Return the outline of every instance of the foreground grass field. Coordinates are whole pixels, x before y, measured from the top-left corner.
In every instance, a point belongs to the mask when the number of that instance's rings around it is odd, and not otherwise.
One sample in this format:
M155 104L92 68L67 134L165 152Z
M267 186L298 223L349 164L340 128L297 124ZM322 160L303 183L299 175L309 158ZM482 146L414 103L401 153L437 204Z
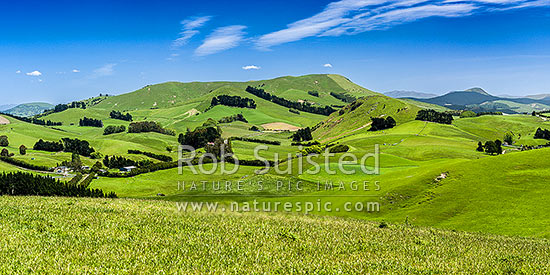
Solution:
M285 273L451 273L544 274L550 272L550 244L549 240L497 236L473 233L462 233L398 225L382 228L376 223L347 219L297 215L267 214L177 212L174 203L158 201L27 197L0 197L0 265L2 273L132 273Z

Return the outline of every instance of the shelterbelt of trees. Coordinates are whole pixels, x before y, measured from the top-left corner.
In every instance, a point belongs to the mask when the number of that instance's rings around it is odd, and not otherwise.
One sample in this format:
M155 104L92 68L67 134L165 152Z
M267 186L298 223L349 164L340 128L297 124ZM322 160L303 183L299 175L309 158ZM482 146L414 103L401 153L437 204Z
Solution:
M124 114L123 115L120 111L116 111L114 110L110 112L110 116L112 119L116 119L126 121L132 121L133 119L132 115L128 113Z
M245 108L256 109L257 106L254 100L249 98L243 98L239 96L219 95L220 96L213 97L211 101L211 107L218 105L223 105L233 107Z
M172 130L167 129L163 128L160 124L154 121L141 121L139 122L133 122L129 124L128 131L129 133L133 133L152 132L156 132L162 134L168 135L175 136L175 132Z
M452 124L453 118L452 114L444 112L440 112L430 109L428 110L422 110L418 111L416 118L416 120L426 121L439 123L444 124Z
M52 142L40 139L33 147L34 150L38 150L52 152L59 152L61 151L73 153L88 157L96 150L91 147L88 141L76 139L64 138L60 141L56 141Z
M11 195L15 196L20 195L43 196L55 196L78 197L112 198L117 198L116 194L113 192L106 194L100 189L90 189L83 185L70 182L63 182L49 177L20 172L13 173L4 173L0 174L0 195Z
M327 116L336 111L336 110L329 106L321 107L314 106L307 102L302 102L304 103L290 101L281 97L276 96L269 93L262 89L249 86L246 89L247 92L266 100L270 101L274 103L288 108L310 113L319 114Z

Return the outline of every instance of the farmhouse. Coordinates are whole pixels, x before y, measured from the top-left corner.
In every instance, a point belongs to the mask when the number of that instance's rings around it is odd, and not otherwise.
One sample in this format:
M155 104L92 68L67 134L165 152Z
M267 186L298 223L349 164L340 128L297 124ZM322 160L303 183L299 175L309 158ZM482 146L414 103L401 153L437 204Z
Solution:
M128 166L126 167L125 167L118 169L122 172L131 172L132 170L138 168L134 166Z

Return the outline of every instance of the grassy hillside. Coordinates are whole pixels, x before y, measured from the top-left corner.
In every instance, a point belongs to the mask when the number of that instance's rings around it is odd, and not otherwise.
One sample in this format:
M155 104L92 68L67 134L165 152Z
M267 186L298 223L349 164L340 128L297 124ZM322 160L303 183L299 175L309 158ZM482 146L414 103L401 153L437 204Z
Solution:
M426 273L547 273L549 269L549 240L530 239L446 231L397 225L381 228L375 223L339 218L324 218L312 216L251 213L235 213L177 212L175 204L157 201L26 197L0 197L0 243L2 247L0 269L8 273L216 273L231 271L237 273Z
M137 110L173 107L193 102L197 102L197 98L223 87L244 91L247 86L261 87L270 93L287 98L290 100L308 100L322 104L342 104L342 102L330 96L330 92L344 93L348 92L358 97L373 94L373 92L352 83L348 80L340 76L334 75L308 75L296 77L288 76L267 80L243 82L193 82L189 83L171 82L147 86L134 92L108 98L95 107L102 109L131 110ZM309 96L307 91L317 91L321 96L317 98Z
M39 102L37 103L27 103L18 105L10 109L4 111L5 113L22 117L28 117L36 115L41 113L46 110L51 109L55 106L49 103L43 103Z
M325 141L342 137L346 135L354 134L360 131L367 131L370 127L371 117L386 117L390 116L394 118L398 124L400 124L414 119L417 113L420 108L414 105L395 99L381 95L373 95L358 99L355 103L348 105L339 112L335 112L326 120L322 124L314 133L315 138Z
M92 181L90 187L114 192L124 198L151 199L147 202L130 200L101 201L106 206L98 206L95 201L59 199L20 198L29 202L35 199L44 204L44 210L52 204L62 202L56 210L65 211L65 203L92 210L72 219L89 221L82 229L92 229L87 238L126 236L139 239L111 241L133 245L137 242L151 243L159 250L166 249L162 257L174 257L172 241L195 240L180 231L156 240L135 233L129 224L140 224L153 235L167 232L155 227L171 225L195 232L204 228L199 221L215 225L218 230L208 233L213 240L209 246L226 252L229 248L218 243L220 232L240 221L246 234L234 239L233 248L242 246L244 255L249 255L250 243L264 243L269 257L281 256L275 247L283 245L266 232L271 230L284 241L292 233L305 242L293 247L290 256L281 262L281 266L303 267L292 260L299 258L310 264L332 267L344 273L358 267L361 271L430 272L468 272L466 263L477 264L483 271L499 273L506 268L523 271L539 264L523 265L531 260L524 254L513 255L522 261L509 260L493 261L483 251L495 250L489 243L480 246L475 254L464 254L452 259L446 258L441 244L460 248L462 240L450 242L449 232L430 229L431 234L445 234L445 240L432 241L418 237L413 229L390 227L383 236L417 257L401 258L407 251L394 255L384 252L391 262L370 261L353 254L357 246L339 237L331 239L342 244L342 253L332 257L330 263L321 259L328 252L320 249L317 255L307 249L319 249L312 243L327 240L318 236L301 235L313 224L335 223L342 228L370 232L382 221L419 226L517 236L550 238L549 223L545 206L550 197L548 190L548 149L521 152L515 147L504 147L505 155L492 156L476 151L477 143L503 138L505 133L513 133L516 145L540 145L549 141L532 138L536 128L550 129L550 121L528 115L483 116L470 118L457 118L449 125L414 120L418 110L435 106L410 100L393 99L359 87L338 75L310 75L241 83L222 82L202 83L168 83L150 86L129 95L108 97L98 104L86 109L70 109L41 118L63 122L63 126L47 127L30 124L9 118L10 124L0 126L0 135L7 135L10 142L8 151L15 154L14 158L38 165L52 166L71 158L71 154L29 150L26 156L19 155L19 146L23 144L29 148L39 139L54 141L65 137L85 139L98 151L105 155L120 155L136 160L149 159L145 156L127 154L129 148L177 157L177 152L167 152L167 147L177 148L177 137L152 133L121 133L104 136L102 128L78 127L78 120L84 116L103 120L105 125L123 125L128 126L129 122L111 119L108 115L113 108L127 108L136 121L155 121L179 133L201 125L209 118L217 120L229 115L242 114L248 121L219 124L224 137L248 137L281 142L258 154L270 160L296 156L301 148L291 145L290 132L264 131L249 131L253 124L264 130L267 123L277 123L298 127L314 126L323 120L313 137L323 142L334 142L350 146L349 152L359 159L366 154L372 153L377 144L380 149L380 175L368 175L356 164L339 160L341 153L329 158L328 163L323 163L324 156L312 156L324 168L315 174L301 173L294 170L280 176L272 168L267 175L254 175L258 167L243 166L234 174L224 174L219 170L212 175L193 174L190 168L163 170L126 178L100 177ZM242 214L178 214L165 210L173 206L156 200L187 201L247 202L255 199L264 202L304 202L327 201L340 208L346 203L379 202L381 212L358 211L344 212L320 210L312 212L317 215L340 216L378 222L374 224L359 221L327 218L312 218L295 213L286 215ZM323 105L346 104L329 94L334 91L363 97L327 117L303 112L296 114L281 106L257 97L244 91L249 84L294 101L305 100ZM244 191L226 190L181 190L177 185L182 182L240 181L245 182ZM219 105L209 109L212 96L232 95L254 99L257 109L246 109ZM317 185L328 181L349 186L354 181L381 187L362 191L330 189L320 190ZM256 143L247 141L234 141L231 148L239 159L253 160ZM397 122L396 127L377 132L369 131L371 118L392 116ZM446 265L436 262L428 268L415 262L424 256L410 251L415 248L436 253ZM263 265L262 258L254 255L253 260L241 261L225 259L225 263L235 263L239 271ZM269 223L274 219L293 226L279 235L280 227L261 227L268 231L253 231L261 221ZM184 272L203 271L202 267L189 270L189 251L182 251L182 265L173 264ZM304 190L279 190L274 187L278 180L291 185L300 181ZM414 235L414 246L407 246L396 239L404 233ZM464 236L470 243L488 236L479 234L456 233L457 238ZM140 266L137 253L115 259ZM122 228L118 235L97 228L106 223ZM98 243L107 250L91 256L104 257L103 253L115 253L118 246ZM120 268L114 258L106 258L106 272ZM342 172L330 173L327 169L334 170L340 166L358 172L350 176ZM156 93L177 98L179 102L161 103ZM14 166L0 161L0 171L21 171ZM294 169L299 166L295 159L276 167L284 170L288 164ZM377 250L395 248L391 246L381 248L382 239L372 239ZM266 190L256 190L253 185L260 181L266 184ZM517 238L492 237L501 242L522 240ZM84 261L80 268L85 270L96 266ZM84 164L91 165L97 160L81 157ZM306 162L302 171L311 171L315 168ZM191 245L199 254L210 250ZM142 107L138 100L148 100L150 107ZM146 225L143 216L159 222ZM336 234L326 228L318 234ZM120 220L102 214L116 213ZM43 216L32 216L34 220L48 219ZM477 259L488 259L485 264L473 261ZM370 168L375 164L372 158L366 164ZM353 238L368 241L358 233ZM282 267L272 271L293 271ZM307 91L319 92L318 98ZM74 249L80 251L81 247L65 245ZM8 203L6 212L15 207ZM211 271L215 272L219 266L214 264ZM94 221L107 221L93 226ZM360 250L369 255L374 252ZM155 99L158 105L151 108Z

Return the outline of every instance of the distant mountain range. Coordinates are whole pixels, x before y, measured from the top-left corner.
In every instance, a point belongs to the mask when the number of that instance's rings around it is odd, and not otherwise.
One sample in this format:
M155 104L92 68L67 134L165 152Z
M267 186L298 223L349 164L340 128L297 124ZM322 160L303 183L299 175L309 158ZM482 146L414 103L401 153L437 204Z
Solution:
M396 90L384 93L387 96L394 98L430 98L435 97L438 95L430 93L425 93L413 91L400 91Z
M21 104L11 108L1 111L9 114L14 115L22 117L28 117L43 113L46 110L51 109L55 106L49 103L37 102L35 103L29 103Z
M444 95L429 98L413 97L409 97L410 99L438 105L457 110L470 110L478 112L491 111L498 111L511 114L545 110L550 110L550 97L542 95L537 95L526 97L500 97L491 95L481 88L472 88L467 90L450 92Z

